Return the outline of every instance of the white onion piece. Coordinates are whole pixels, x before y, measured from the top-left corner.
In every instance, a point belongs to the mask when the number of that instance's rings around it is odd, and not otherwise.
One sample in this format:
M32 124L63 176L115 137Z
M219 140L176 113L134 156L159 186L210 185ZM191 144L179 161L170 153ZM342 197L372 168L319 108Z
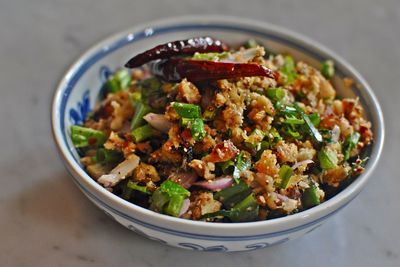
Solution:
M124 179L138 166L140 159L139 157L134 154L131 154L122 162L113 169L111 171L109 174L102 175L97 181L102 184L106 187L113 187L119 182Z
M341 131L339 126L337 125L335 125L332 130L331 135L331 140L334 142L338 142L339 140Z
M185 199L183 202L181 209L178 216L179 217L186 213L188 210L190 206L190 201L189 199Z
M259 48L248 48L250 49L243 50L233 53L229 54L228 57L221 60L220 59L221 62L230 63L246 63L252 60L257 56Z
M305 160L298 162L292 166L293 171L294 170L303 165L307 165L313 163L313 161L309 159L307 160Z
M213 191L220 190L224 189L232 185L233 181L232 177L228 176L226 177L225 177L213 180L206 181L202 181L194 183L194 185L202 187L206 189L213 190Z
M167 133L168 133L169 130L173 125L174 124L167 120L163 114L148 113L142 118L145 120L154 128L162 132Z
M172 173L168 178L168 179L173 181L179 184L186 189L190 188L197 179L197 174L193 172L174 172L176 173Z
M242 60L245 64L246 63L254 59L259 53L259 48L255 47L256 48L251 48L244 50L241 54Z

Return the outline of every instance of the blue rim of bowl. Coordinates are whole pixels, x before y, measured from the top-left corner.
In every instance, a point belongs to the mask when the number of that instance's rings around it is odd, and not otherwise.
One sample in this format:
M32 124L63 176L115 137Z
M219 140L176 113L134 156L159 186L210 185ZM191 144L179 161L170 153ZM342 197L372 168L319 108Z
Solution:
M293 231L297 229L304 228L331 215L349 203L361 190L376 165L382 151L384 135L382 112L374 94L360 74L345 61L334 53L321 45L304 37L285 29L258 21L246 20L229 17L217 18L183 17L177 19L155 22L150 25L161 25L173 22L171 26L138 26L135 31L126 31L101 42L86 53L73 65L61 81L54 95L52 113L52 129L59 150L67 163L86 183L91 185L93 190L100 191L101 194L108 194L108 199L119 205L128 206L147 215L157 216L172 223L182 223L189 224L199 227L210 227L234 229L242 227L276 225L280 223L288 222L296 218L304 221L300 226L290 227L280 233ZM68 146L64 126L64 114L69 95L80 78L90 67L105 56L122 47L152 36L186 30L206 30L209 29L248 33L283 43L299 50L321 61L327 58L333 58L338 65L338 75L354 77L362 84L367 96L373 104L374 111L373 115L368 108L368 117L375 117L375 129L376 137L372 154L365 173L343 191L329 200L316 207L290 216L259 222L237 223L225 224L183 220L156 213L127 202L110 193L95 182L87 175L72 154L73 148ZM172 234L185 235L192 237L197 236L201 238L210 236L174 230L151 224L134 218L135 222L152 229L161 230ZM88 190L74 177L80 188L94 197L106 207L116 211L121 215L126 215L102 201ZM328 210L333 207L334 211L323 216L317 216L318 211ZM261 235L250 235L255 239L264 237L266 233ZM341 69L348 69L345 74ZM230 238L224 235L219 238ZM57 104L61 98L61 105ZM258 28L251 25L260 25ZM347 196L343 195L347 190ZM312 216L315 220L309 220Z

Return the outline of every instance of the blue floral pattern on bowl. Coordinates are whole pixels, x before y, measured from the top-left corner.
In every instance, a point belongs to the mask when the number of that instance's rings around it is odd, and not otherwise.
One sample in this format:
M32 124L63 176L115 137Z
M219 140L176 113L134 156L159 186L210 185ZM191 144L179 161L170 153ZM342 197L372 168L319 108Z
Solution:
M207 247L192 243L178 243L178 246L185 248L191 249L195 251L199 251L218 252L227 252L228 250L228 248L223 245L211 246Z
M249 250L255 250L264 248L276 245L281 244L285 242L291 240L288 238L284 238L277 241L269 243L270 242L263 242L252 244L246 245L245 247Z
M76 108L71 108L69 111L69 118L72 124L75 125L82 125L84 122L88 114L91 110L90 97L90 92L88 88L83 94L80 102L79 100Z
M105 83L108 79L112 73L111 69L108 66L104 65L100 67L99 72L100 81L103 83Z
M159 238L154 237L147 234L140 230L136 227L130 224L130 225L127 226L128 229L131 230L140 235L151 240L156 241L163 244L168 244L167 242Z
M69 111L69 118L73 126L74 125L82 125L86 119L88 114L89 114L92 109L91 107L90 94L90 89L86 89L81 97L81 101L80 101L76 104L76 108L71 108ZM98 74L100 79L100 80L103 85L105 84L112 73L112 72L109 66L104 65L99 68ZM102 91L102 89L101 88L100 91L100 95Z

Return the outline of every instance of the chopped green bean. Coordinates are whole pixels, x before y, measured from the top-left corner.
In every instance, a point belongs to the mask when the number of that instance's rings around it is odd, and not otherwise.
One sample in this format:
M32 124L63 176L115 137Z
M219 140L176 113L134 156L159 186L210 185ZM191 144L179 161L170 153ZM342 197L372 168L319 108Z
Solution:
M135 108L135 112L131 122L131 129L134 130L140 126L142 126L144 123L145 125L145 120L143 118L146 114L150 113L152 110L150 106L142 102L138 102Z
M309 188L306 188L303 194L301 199L302 201L303 208L310 208L312 207L320 204L320 199L317 191L317 187L313 184L311 184Z
M121 152L114 150L108 150L103 148L99 148L98 150L97 148L95 159L97 163L104 164L116 163L116 162L124 160L123 159L123 155Z
M125 69L121 69L116 71L114 75L111 76L108 80L106 85L109 92L114 93L118 92L118 91L127 89L129 87L131 80L130 72Z
M197 118L193 119L190 127L192 136L195 141L201 141L206 136L206 132L204 128L204 123L202 119L200 118Z
M224 189L214 194L214 198L219 201L223 204L225 208L231 208L242 200L252 192L251 188L245 183L241 182L232 186Z
M139 143L155 136L159 135L159 133L156 129L152 128L149 124L145 124L145 125L135 129L132 132L132 136L133 136L136 143Z
M266 91L266 96L272 100L276 102L282 100L285 96L286 94L284 89L280 88L271 88Z
M232 160L227 160L229 161L222 162L220 165L220 167L221 169L224 174L232 174L234 170L235 166L235 162Z
M229 210L222 210L215 212L206 214L202 217L204 218L227 217L234 222L241 222L252 221L257 220L259 212L259 205L256 200L253 194L250 194L242 200Z
M335 70L333 61L331 60L326 60L326 61L322 63L321 70L321 74L327 79L331 79L333 78L335 74Z
M170 198L169 198L168 194L165 193L157 189L152 195L151 200L152 204L157 210L158 211L163 211L164 207L168 202Z
M184 199L190 196L190 192L184 188L180 185L170 180L165 180L160 186L152 195L152 203L159 211L163 211L167 214L177 217L179 216L179 213L183 204Z
M184 198L185 200L184 196L180 195L175 195L171 196L167 206L164 211L167 214L176 217L178 217L183 204Z
M72 125L74 126L71 126L71 138L73 145L77 148L91 146L100 146L105 142L107 138L105 134L103 132L89 128L76 125Z
M182 117L187 118L201 118L201 110L200 106L192 104L183 103L177 102L171 102L172 106L178 114L179 115Z

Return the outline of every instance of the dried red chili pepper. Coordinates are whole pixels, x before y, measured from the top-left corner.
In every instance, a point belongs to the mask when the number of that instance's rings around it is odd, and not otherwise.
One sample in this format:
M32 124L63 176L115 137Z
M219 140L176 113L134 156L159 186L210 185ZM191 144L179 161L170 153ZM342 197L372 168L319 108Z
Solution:
M150 65L151 72L156 76L168 82L177 82L185 78L191 82L195 82L211 80L227 79L254 76L264 76L275 79L276 77L273 71L261 65L248 63L233 63L204 60L191 60L180 58L170 58L172 59L162 60Z
M192 55L197 52L203 53L210 52L223 52L228 50L228 46L219 40L215 40L209 37L199 37L185 40L181 40L167 43L159 45L153 48L142 53L137 55L129 60L124 66L128 68L133 68L138 67L144 64L153 60L170 58L174 56L187 55Z

